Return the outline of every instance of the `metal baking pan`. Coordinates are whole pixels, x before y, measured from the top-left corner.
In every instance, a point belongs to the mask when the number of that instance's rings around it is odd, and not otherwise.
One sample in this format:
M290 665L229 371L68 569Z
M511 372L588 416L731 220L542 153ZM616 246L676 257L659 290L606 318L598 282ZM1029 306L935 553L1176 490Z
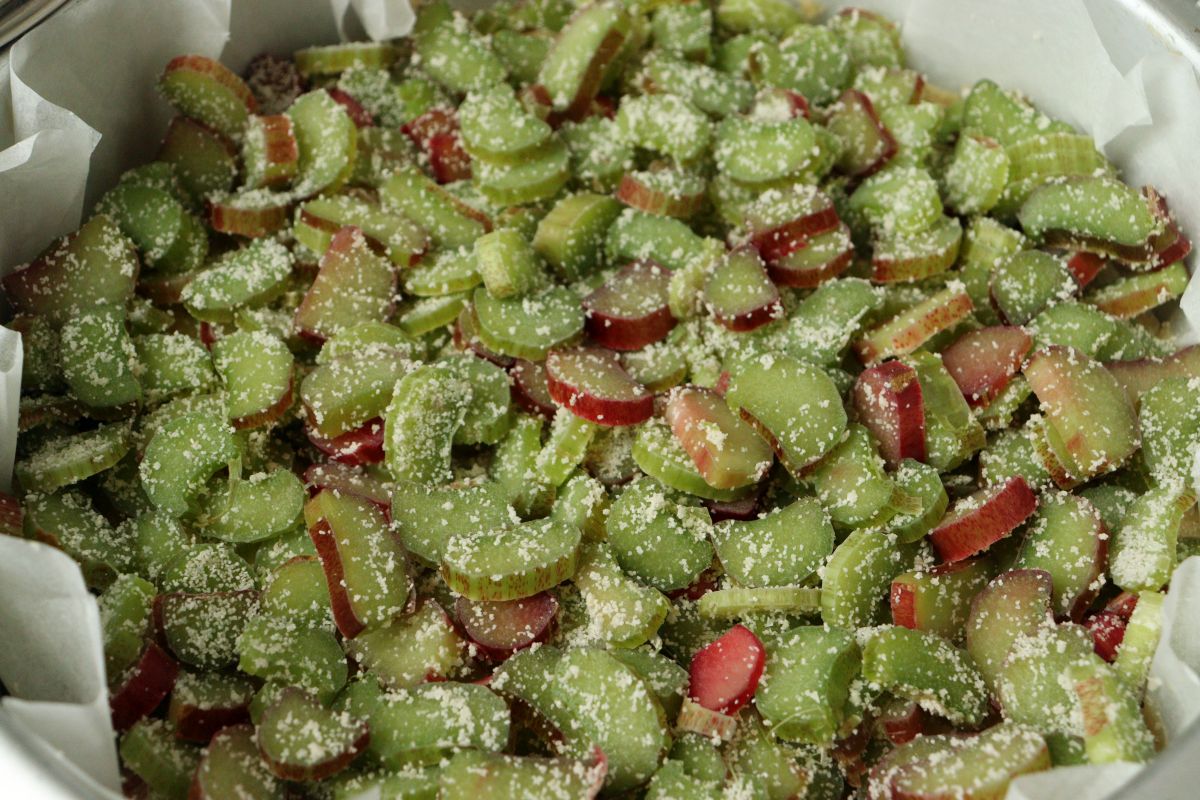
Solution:
M1200 3L1195 0L1081 0L1091 13L1119 69L1126 70L1146 55L1165 51L1181 54L1200 74ZM0 797L66 800L90 796L85 784L66 770L60 760L23 734L0 712ZM1195 800L1200 797L1200 723L1194 724L1130 782L1114 790L1110 800ZM69 0L0 0L0 51L66 4ZM933 3L951 3L955 0L924 0ZM1052 3L1067 0L1043 0Z

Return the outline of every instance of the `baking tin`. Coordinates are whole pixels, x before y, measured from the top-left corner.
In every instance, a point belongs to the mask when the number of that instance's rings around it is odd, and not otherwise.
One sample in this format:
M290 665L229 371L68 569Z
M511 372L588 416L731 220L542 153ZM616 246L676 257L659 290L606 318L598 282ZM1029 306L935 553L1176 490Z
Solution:
M1095 20L1097 28L1118 69L1125 71L1146 55L1165 50L1183 55L1200 74L1200 3L1195 0L1082 0ZM85 784L62 766L61 758L26 736L0 711L0 781L3 797L61 800L90 797ZM1195 800L1200 797L1200 720L1197 721L1131 781L1109 795L1111 800ZM0 0L0 51L69 2L65 0ZM955 0L925 0L950 3Z

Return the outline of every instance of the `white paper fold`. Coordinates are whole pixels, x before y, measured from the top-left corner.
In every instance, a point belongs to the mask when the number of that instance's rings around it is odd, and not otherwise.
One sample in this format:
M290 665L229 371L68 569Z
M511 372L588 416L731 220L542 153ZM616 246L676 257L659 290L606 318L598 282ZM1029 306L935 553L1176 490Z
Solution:
M408 34L414 17L405 0L78 0L0 56L0 274L31 258L52 239L77 228L83 211L126 169L152 156L169 113L154 91L154 79L171 56L190 51L219 57L237 70L259 52L287 53L304 46L366 36L381 39ZM1151 31L1122 29L1129 19L1102 0L861 0L852 4L879 11L902 23L904 40L914 64L942 86L958 89L986 76L1025 93L1045 110L1091 133L1132 183L1152 183L1167 195L1186 232L1200 236L1200 162L1200 93L1191 64L1157 44ZM82 775L97 796L115 796L119 781L107 706L96 606L67 556L26 540L0 540L0 675L13 696L3 700L3 713L23 726L37 748L62 760L62 768ZM1200 716L1200 559L1192 558L1178 568L1166 603L1167 627L1152 666L1153 689L1149 697L1170 736ZM1017 780L1009 798L1095 800L1111 795L1139 769L1131 764L1054 771ZM8 487L15 436L21 357L18 337L0 328L0 488ZM1200 327L1200 281L1192 280L1175 326L1181 336L1194 339ZM477 7L487 0L463 0L456 5Z

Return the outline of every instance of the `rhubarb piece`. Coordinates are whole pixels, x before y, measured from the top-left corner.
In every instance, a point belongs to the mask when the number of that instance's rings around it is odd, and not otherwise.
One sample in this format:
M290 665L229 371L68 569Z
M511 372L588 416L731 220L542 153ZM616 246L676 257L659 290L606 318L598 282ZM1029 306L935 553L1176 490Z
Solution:
M853 682L860 672L861 652L852 634L837 627L799 626L786 632L772 648L755 699L755 705L775 735L786 741L824 746L832 743L845 720L845 713Z
M1151 239L1160 229L1163 223L1152 211L1146 200L1140 193L1114 178L1107 176L1088 176L1044 185L1029 195L1018 214L1022 227L1029 236L1054 245L1111 255L1133 261L1146 261L1153 253Z
M785 190L769 189L761 194L746 210L746 222L751 244L768 264L773 265L807 248L819 237L840 229L840 222L836 209L828 196L813 187L797 185Z
M123 765L141 780L152 791L171 798L185 798L188 794L189 785L201 755L199 749L177 739L171 725L163 720L143 719L136 724L120 738L119 752Z
M314 693L326 703L346 684L348 670L345 653L332 632L318 628L298 628L290 621L282 621L267 615L260 615L250 620L238 641L238 668L247 674L283 686L300 687Z
M707 535L712 528L707 512L700 507L678 503L653 480L642 479L629 486L613 503L606 523L607 541L621 568L631 576L661 591L670 591L688 587L712 563L713 551Z
M239 77L217 61L202 55L182 55L169 61L158 82L158 89L183 115L198 120L231 139L239 140L249 115L257 112L257 103L249 88Z
M669 426L659 420L651 420L639 428L632 444L632 459L638 468L664 485L678 491L709 500L726 501L736 500L753 494L753 487L749 485L734 489L718 489L707 482L678 438L674 436Z
M833 230L809 238L803 247L768 263L768 274L777 285L795 288L813 288L842 274L852 263L855 252L848 227L842 224Z
M847 200L847 209L855 219L861 219L868 223L876 236L894 242L911 242L914 236L931 229L942 219L943 208L936 183L927 171L918 168L896 166L870 176L859 185ZM894 244L884 250L899 249ZM925 277L919 273L912 277ZM903 273L896 277L904 279Z
M907 495L910 502L919 503L917 511L904 511L896 513L887 523L887 530L895 534L901 543L909 543L919 540L941 520L949 503L947 492L937 468L907 459L901 462L893 477L897 489Z
M930 631L952 641L961 636L973 599L988 581L991 566L986 559L976 559L937 566L930 569L905 572L893 579L889 598L893 624L916 630Z
M934 633L897 626L881 628L871 635L863 649L862 671L864 677L897 695L916 701L924 710L945 718L957 725L978 726L987 714L988 696L984 681L965 651L956 648Z
M583 300L588 335L600 345L611 349L625 351L638 350L664 338L677 323L668 306L668 286L670 274L666 269L651 261L636 261L627 265Z
M66 320L60 330L60 352L62 373L72 395L86 406L96 409L111 409L139 402L142 398L142 387L135 371L136 351L126 329L124 308L102 305Z
M1052 579L1052 602L1056 614L1078 620L1098 591L1106 564L1109 533L1095 507L1084 498L1060 492L1043 494L1036 514L1031 523L1013 567L1017 569L1032 569L1045 571Z
M563 277L571 279L588 274L596 267L602 254L599 244L603 243L607 232L621 212L620 203L608 196L584 192L567 196L561 200L539 221L532 245Z
M1187 287L1189 278L1185 263L1177 261L1159 270L1124 277L1089 294L1085 299L1105 313L1120 319L1132 318L1179 298Z
M448 365L433 364L419 367L405 375L396 385L392 400L385 413L384 450L388 470L396 481L410 481L427 484L449 480L451 447L455 433L461 427L471 401L470 385Z
M296 174L299 161L299 150L291 117L283 114L251 117L247 126L242 146L242 157L245 173L244 185L253 189L288 183ZM226 185L214 187L221 191L228 191L230 187Z
M232 478L224 488L213 491L207 503L207 513L201 523L205 536L235 544L246 544L274 538L292 529L300 518L304 499L304 490L301 481L288 469L277 469L270 472L258 472L246 480Z
M211 322L231 322L238 309L264 305L282 292L293 267L293 259L287 248L270 239L259 239L238 250L225 254L213 264L193 277L182 290L180 298L190 314L198 319Z
M1022 365L1033 344L1033 340L1025 330L1018 327L994 326L966 332L942 352L942 361L969 404L975 408L988 406L1020 371Z
M438 783L438 796L447 800L501 800L518 796L534 800L552 800L559 796L589 798L599 792L607 771L607 762L602 751L596 748L597 758L587 761L565 758L549 758L495 754L476 751L463 751L457 754L442 768Z
M362 668L369 670L387 690L394 691L412 687L431 680L448 679L463 661L464 644L448 616L437 602L428 599L411 614L397 617L386 624L363 632L347 644L347 651Z
M1092 764L1106 764L1116 762L1137 763L1147 761L1154 756L1155 748L1154 738L1144 720L1136 691L1104 664L1089 663L1070 665L1063 679L1072 687L1082 717L1084 741L1088 762Z
M391 312L396 283L396 276L391 264L372 253L361 229L346 226L336 234L320 262L320 271L297 309L294 324L298 333L317 341L322 341L366 319L384 320Z
M820 599L822 620L827 624L852 630L877 622L881 605L887 597L891 583L894 577L912 568L917 549L915 544L898 544L893 538L873 528L861 528L851 532L835 549L825 568Z
M271 772L279 778L294 781L310 781L321 780L342 771L366 746L369 740L367 724L344 712L340 713L324 708L312 695L289 686L281 692L273 704L265 710L256 730L258 748Z
M410 267L427 247L428 241L424 231L403 215L381 209L377 204L351 195L317 196L298 207L293 232L297 240L318 255L323 255L329 248L334 236L344 227L351 226L360 229L373 250L384 255L397 267Z
M1070 348L1053 346L1033 353L1024 368L1024 374L1037 395L1047 422L1045 429L1047 444L1068 476L1076 480L1085 480L1117 468L1137 449L1139 442L1137 421L1130 403L1115 378L1100 365L1083 354Z
M650 417L653 411L653 397L646 389L628 376L613 352L594 348L551 351L546 360L547 387L553 400L581 418L603 425L629 425L641 422Z
M537 473L547 487L556 487L562 484L583 461L590 443L598 431L602 429L599 425L560 407L551 423L546 442L536 455L534 462Z
M473 303L480 324L479 333L481 340L489 349L518 358L540 361L553 349L567 344L581 333L584 327L584 313L575 294L564 287L555 286L528 297L499 299L493 297L482 287L475 290Z
M1051 600L1053 581L1049 574L1040 570L1014 570L1003 573L991 581L973 600L966 622L965 631L967 651L986 682L994 691L1004 659L1018 637L1032 635L1051 620Z
M215 419L202 411L195 411L180 416L164 424L146 446L139 472L144 492L154 505L171 516L178 517L197 509L197 500L209 478L239 454L232 430L223 419Z
M948 562L958 561L985 550L1011 533L1034 513L1038 504L1037 497L1023 478L1019 476L1008 479L1004 484L981 490L956 502L946 516L929 535L930 541L941 557Z
M14 474L25 492L50 492L78 482L112 468L122 459L131 446L131 433L128 423L110 423L88 431L48 439L35 451L25 457L15 465Z
M616 119L616 130L621 138L629 144L659 153L677 162L685 162L696 158L707 150L711 136L711 127L706 117L681 97L671 94L649 94L623 97Z
M783 311L778 290L769 278L764 263L753 248L746 248L732 251L719 263L708 277L704 287L704 302L718 323L735 332L751 331L782 317Z
M1133 502L1120 525L1115 531L1108 552L1108 572L1114 583L1128 592L1154 591L1162 589L1169 579L1177 560L1177 543L1184 516L1196 503L1195 492L1183 486L1178 478L1148 490Z
M1010 154L997 142L987 137L967 134L959 136L952 155L943 176L948 206L963 215L988 213L999 202L1010 179Z
M178 738L207 744L217 732L228 726L239 725L249 721L248 705L255 691L255 684L251 679L241 676L216 673L196 673L184 672L179 675L171 694L167 718L174 724Z
M846 144L837 163L838 168L848 174L858 177L866 177L880 170L897 152L897 145L893 136L881 122L870 99L864 93L848 88L831 108L827 124L828 128Z
M1045 624L1033 633L1019 635L1013 642L998 672L995 696L1006 718L1048 733L1082 734L1079 717L1061 713L1076 706L1071 684L1063 679L1070 669L1090 665L1104 666L1102 660L1094 654L1092 636L1081 626L1066 623L1058 625Z
M769 468L773 460L771 449L749 424L732 412L722 398L709 390L687 386L670 394L664 415L677 439L683 446L708 484L719 489L735 489L758 482Z
M122 682L113 689L109 701L113 727L119 732L127 731L136 722L154 711L171 691L179 671L178 663L154 642L150 640L136 664Z
M328 189L335 189L348 179L353 168L357 142L357 127L344 107L327 92L318 90L302 95L285 112L291 119L298 149L297 174L294 191L301 196L313 195Z
M1034 250L1022 250L1003 260L991 271L990 292L991 303L1003 320L1013 325L1026 324L1044 310L1056 303L1067 300L1076 292L1077 284L1062 259L1045 252Z
M181 185L194 201L198 203L211 193L230 191L238 174L237 158L238 152L234 144L220 133L197 121L184 116L172 118L156 158L172 165L174 173Z
M804 582L833 551L834 538L832 526L818 503L811 498L801 498L780 509L757 520L724 522L717 527L713 536L719 558L727 573L743 587L795 586Z
M475 263L489 294L497 298L525 295L545 284L544 270L531 246L517 230L501 229L488 233L476 240L473 253ZM474 287L469 285L458 290Z
M702 209L706 196L706 184L702 176L690 171L668 166L628 172L622 178L615 193L616 199L628 206L648 213L686 219Z
M766 182L796 174L812 160L816 138L813 127L802 117L789 118L777 121L748 116L729 116L716 127L713 145L713 155L718 169L736 180L748 182Z
M797 474L821 458L841 438L846 426L846 417L836 385L819 369L789 356L764 357L741 366L733 375L725 400L769 442L782 462L793 474Z
M254 728L247 724L235 724L215 733L208 745L193 777L189 797L195 800L218 800L222 798L235 797L251 800L268 800L282 796L283 788L262 760L255 738Z
M186 664L203 669L222 669L233 663L238 655L237 641L253 611L258 593L253 588L234 591L210 590L173 591L158 596L155 601L154 615L156 627L160 635L175 656ZM168 586L164 578L164 589Z
M473 600L513 600L532 596L553 587L572 576L576 569L580 534L578 530L552 520L541 520L494 531L469 531L453 535L447 543L442 558L442 574L448 585L457 592Z
M270 424L281 418L291 407L293 396L293 357L283 340L262 331L246 332L238 331L222 338L212 346L213 363L226 391L227 413L231 423L237 429L255 428Z
M466 150L473 155L495 161L515 161L544 144L552 134L551 125L524 110L507 86L490 88L469 94L457 111Z
M650 391L661 394L681 384L688 375L688 365L685 353L680 349L690 338L686 329L679 329L679 334L671 334L664 340L637 351L627 351L620 355L621 364L634 380L643 385Z
M859 418L871 432L880 446L881 454L890 468L896 468L903 459L925 460L925 415L921 386L915 370L910 366L898 361L890 361L869 368L859 375L854 385L853 402Z
M890 283L921 280L944 273L954 264L959 254L962 238L962 224L954 217L942 217L930 229L909 235L887 234L879 236L873 243L871 279L877 283Z
M514 652L546 639L550 635L560 605L553 594L542 593L528 598L499 602L472 601L460 596L455 606L455 616L471 641L485 657L501 662Z
M919 348L937 334L956 325L969 315L973 308L971 298L961 283L952 282L943 290L893 317L886 322L868 331L866 335L854 342L853 347L863 365L875 364L889 357L908 354Z
M734 714L753 697L761 678L766 658L766 651L761 641L746 627L737 625L694 655L690 667L689 696L702 707L724 714Z
M542 363L517 359L510 371L513 382L513 394L518 403L529 413L539 415L549 420L553 418L557 410L557 406L549 392L547 385L545 368Z
M960 738L953 735L922 736L890 752L871 769L869 783L872 796L904 798L962 798L966 800L986 800L1003 797L1011 782L1019 776L1050 769L1051 756L1044 738L1029 727L1010 723L1001 723L979 734Z
M611 646L629 649L642 645L657 634L671 608L671 602L661 592L632 578L621 569L607 544L584 542L578 568L573 580L586 606L588 630L600 641L606 642Z
M323 566L317 556L305 554L292 556L274 569L264 581L264 588L259 599L259 612L278 618L294 620L298 626L333 630L331 603ZM304 537L311 546L311 539L304 530ZM255 563L261 575L263 565Z
M463 147L458 118L454 111L441 108L433 108L406 123L400 130L428 157L430 169L437 183L445 184L472 178L471 158Z
M217 232L250 238L259 238L275 233L286 226L293 198L288 194L277 193L264 189L231 193L214 194L206 198L209 225Z
M351 640L369 626L385 623L404 609L408 599L409 589L404 550L396 536L389 530L383 513L369 500L324 491L315 496L306 506L305 515L311 537L324 568L332 605L334 620L343 636Z
M123 304L131 296L138 271L137 256L133 246L109 217L97 214L76 233L66 237L29 264L4 276L3 284L6 295L18 309L46 317L60 323L101 303Z
M1146 358L1128 361L1113 361L1105 364L1106 368L1112 374L1136 409L1143 395L1161 380L1171 377L1191 378L1200 376L1200 346L1193 345L1181 349L1167 356Z

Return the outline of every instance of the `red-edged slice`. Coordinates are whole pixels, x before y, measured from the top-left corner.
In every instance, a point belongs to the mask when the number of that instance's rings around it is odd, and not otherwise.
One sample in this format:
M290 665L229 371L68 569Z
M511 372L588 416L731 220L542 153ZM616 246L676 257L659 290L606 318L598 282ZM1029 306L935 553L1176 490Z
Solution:
M643 386L632 379L621 365L616 353L598 348L574 348L550 353L546 360L547 388L552 399L581 418L606 426L634 425L651 417L654 409L654 396Z
M782 317L784 312L778 289L770 279L760 254L753 247L743 247L729 253L719 262L708 276L704 290L705 303L717 322L728 329L737 332L751 331Z
M685 176L677 171L668 170L660 171L631 171L623 175L615 194L616 199L628 206L648 213L679 218L687 218L698 212L704 203L706 195L704 180L691 176Z
M823 192L813 192L805 197L809 200L795 217L781 221L749 218L750 232L750 245L755 248L766 262L773 263L806 246L814 238L835 230L840 226L841 221L831 200ZM783 201L789 205L799 200L798 196L788 195Z
M1011 533L1031 516L1037 508L1037 496L1022 476L1014 476L1002 484L984 489L959 500L929 535L930 541L941 558L947 562L956 562L983 551Z
M1115 612L1103 610L1083 621L1084 625L1092 636L1094 651L1108 663L1115 661L1118 650L1123 641L1128 620Z
M696 653L690 665L689 698L708 710L728 715L734 714L752 698L764 670L766 655L765 647L756 635L740 623Z
M379 463L383 460L384 423L381 418L376 417L349 431L334 438L323 437L310 425L305 424L305 432L310 442L320 451L334 461L350 466L360 466Z
M855 254L849 227L844 224L840 224L831 231L809 238L805 245L782 257L774 259L768 263L768 274L777 285L795 288L813 288L839 275L849 267Z
M545 367L543 363L517 359L509 371L512 381L512 396L520 406L530 413L541 416L548 420L553 419L558 408L549 390Z
M896 468L906 457L924 462L926 456L925 415L922 390L915 369L904 363L893 360L869 368L861 372L854 385L853 402L859 418L879 442L881 454L890 468Z
M344 107L357 128L374 127L374 120L369 111L350 94L339 88L331 87L326 89L327 93L338 103Z
M270 195L262 191L256 191L244 197L237 195L214 196L207 199L209 223L216 232L252 238L267 236L287 226L290 214L290 196L286 194Z
M895 745L905 744L923 733L924 717L922 710L915 701L907 701L882 710L878 719L879 724L887 738Z
M587 332L596 343L613 350L628 351L637 350L666 337L676 324L668 304L670 271L653 261L639 260L627 265L582 300Z
M691 459L707 484L719 489L735 489L755 483L762 479L773 463L773 452L765 440L712 390L700 387L682 387L671 392L663 413L674 436Z
M463 631L485 657L500 662L516 651L546 640L550 635L560 605L552 593L543 592L533 596L511 601L473 601L460 596L455 605L455 615Z
M1099 255L1084 251L1076 251L1064 260L1068 270L1072 275L1081 290L1092 282L1105 265L1105 260Z
M753 107L750 113L754 117L775 120L802 117L806 119L811 119L810 104L804 95L796 91L779 87L765 87L756 94Z
M311 464L303 473L303 480L311 497L325 489L363 498L372 502L387 514L390 513L391 497L387 484L377 477L355 468L338 462Z
M427 155L435 179L440 185L472 177L470 157L462 146L458 121L453 111L442 108L433 108L402 126L401 130Z
M367 724L345 713L326 708L313 696L301 689L289 686L281 691L274 703L265 709L255 730L259 751L274 775L286 780L299 781L321 780L339 772L349 765L360 752L366 748L370 738Z
M1142 190L1153 213L1165 222L1163 232L1152 239L1151 244L1154 254L1151 260L1141 268L1150 270L1162 268L1185 258L1191 253L1192 245L1189 238L1184 236L1169 209L1165 198L1151 187L1145 186Z
M119 732L126 730L139 720L154 711L170 692L174 685L179 669L177 662L154 641L149 641L146 646L137 664L123 683L110 694L110 708L113 727Z
M990 326L966 332L942 352L943 363L971 407L985 407L1008 385L1011 378L1020 371L1023 361L1033 347L1033 339L1023 328L1012 326Z
M201 705L195 702L195 698L181 699L179 691L173 692L167 714L168 718L175 727L176 738L206 745L216 733L224 728L249 722L249 703L253 695L254 684L247 682L245 693L238 696L232 692L218 705Z
M495 352L484 345L478 334L479 325L478 320L473 304L466 304L460 312L456 320L452 334L454 345L461 350L465 350L496 365L506 369L510 368L516 361L512 357Z
M859 178L867 177L880 169L897 154L898 148L896 140L880 119L869 97L862 92L854 89L847 89L829 111L827 125L834 134L848 141L849 145L840 156L838 166L846 173Z

